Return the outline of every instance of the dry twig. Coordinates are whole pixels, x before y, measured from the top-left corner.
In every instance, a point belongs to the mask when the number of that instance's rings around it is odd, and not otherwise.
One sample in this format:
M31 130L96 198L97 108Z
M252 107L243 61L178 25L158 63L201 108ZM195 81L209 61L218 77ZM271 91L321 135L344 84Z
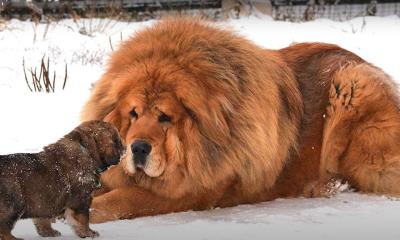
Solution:
M24 58L22 64L24 73L25 81L28 87L31 92L40 92L44 91L48 93L55 92L56 88L55 89L56 83L56 71L54 71L51 78L50 69L50 59L45 60L45 56L43 56L41 60L39 73L37 73L37 68L31 68L28 70L30 74L30 82L26 72L25 62ZM66 63L65 69L64 82L63 80L62 90L64 90L67 82L68 74L68 69Z

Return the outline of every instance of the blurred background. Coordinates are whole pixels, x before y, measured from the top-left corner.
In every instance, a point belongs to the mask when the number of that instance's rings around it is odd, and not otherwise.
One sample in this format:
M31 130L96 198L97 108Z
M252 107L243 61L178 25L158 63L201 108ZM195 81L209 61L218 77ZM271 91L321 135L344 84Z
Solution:
M198 10L196 12L207 16L214 19L225 19L231 17L237 18L241 16L247 16L255 12L259 12L271 16L274 20L297 21L307 21L319 18L328 18L334 20L347 20L355 17L366 16L384 16L396 14L400 14L400 0L281 0L109 0L0 0L0 12L2 17L14 17L22 19L33 18L54 18L52 19L83 17L117 17L137 21L156 18L174 12L190 14L191 10Z

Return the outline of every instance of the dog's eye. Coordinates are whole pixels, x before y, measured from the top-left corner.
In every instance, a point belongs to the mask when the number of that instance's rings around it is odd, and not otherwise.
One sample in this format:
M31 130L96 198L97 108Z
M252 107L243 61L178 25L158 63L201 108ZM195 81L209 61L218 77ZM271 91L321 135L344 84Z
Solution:
M158 119L159 122L163 123L167 123L171 122L171 117L170 117L164 113L161 113L161 114Z
M135 108L131 110L130 115L132 118L137 118L138 116L137 111L136 113Z

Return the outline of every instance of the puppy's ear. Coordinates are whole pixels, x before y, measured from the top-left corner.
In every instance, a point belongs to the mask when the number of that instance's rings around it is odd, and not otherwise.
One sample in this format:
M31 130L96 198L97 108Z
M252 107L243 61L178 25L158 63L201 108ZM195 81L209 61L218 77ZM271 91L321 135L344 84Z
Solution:
M113 135L112 139L113 143L113 147L117 152L121 153L125 150L125 146L124 145L123 140L118 132L117 132Z
M94 136L94 133L90 128L82 126L79 126L70 133L70 137L73 141L77 143L88 152L90 156L94 159L100 159L98 145Z

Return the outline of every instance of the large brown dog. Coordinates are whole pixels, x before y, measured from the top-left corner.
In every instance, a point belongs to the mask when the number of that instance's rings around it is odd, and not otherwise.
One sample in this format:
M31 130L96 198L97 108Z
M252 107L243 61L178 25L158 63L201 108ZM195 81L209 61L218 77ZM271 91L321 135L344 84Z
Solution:
M103 119L112 123L117 127L131 151L119 166L105 173L102 178L105 186L104 193L93 200L92 223L193 209L198 210L271 200L278 197L323 196L331 179L340 178L349 181L352 186L363 192L400 194L400 116L397 90L389 76L354 54L334 45L315 43L297 44L277 51L263 49L229 31L219 29L211 24L189 19L168 19L138 33L113 54L108 70L96 85L92 96L83 110L82 120Z

